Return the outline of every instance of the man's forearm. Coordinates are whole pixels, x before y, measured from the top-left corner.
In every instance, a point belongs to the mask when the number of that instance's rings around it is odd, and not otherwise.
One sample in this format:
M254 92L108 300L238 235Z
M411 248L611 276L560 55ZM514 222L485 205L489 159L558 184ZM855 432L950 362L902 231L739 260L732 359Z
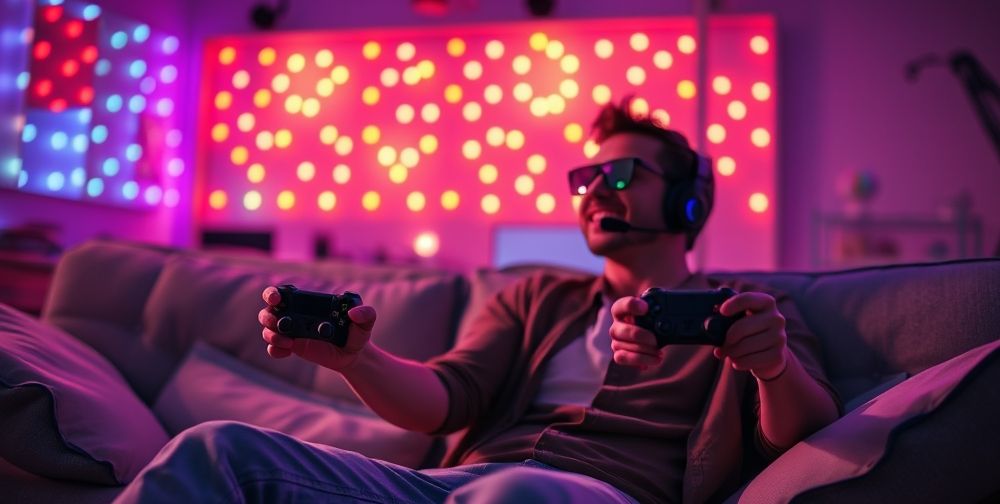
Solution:
M369 343L355 362L341 372L358 395L373 411L387 421L405 429L422 432L433 432L443 424L447 414L449 400L447 391L435 373L427 366L418 362L399 358Z
M758 380L760 392L760 420L762 432L767 440L778 448L784 450L789 448L814 432L834 421L838 416L837 406L830 395L802 366L798 359L786 348L787 367L779 376L769 381Z

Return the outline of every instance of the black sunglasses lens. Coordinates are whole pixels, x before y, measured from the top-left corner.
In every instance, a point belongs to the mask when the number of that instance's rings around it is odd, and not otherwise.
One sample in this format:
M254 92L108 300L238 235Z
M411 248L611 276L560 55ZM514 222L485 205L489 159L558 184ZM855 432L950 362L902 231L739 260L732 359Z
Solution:
M601 174L598 165L591 165L575 169L569 172L569 181L571 194L578 195L582 195L586 193L594 178Z
M634 172L634 158L615 160L600 164L587 166L575 169L569 172L569 181L571 194L578 195L585 194L596 176L602 176L607 187L614 190L623 190L628 187Z

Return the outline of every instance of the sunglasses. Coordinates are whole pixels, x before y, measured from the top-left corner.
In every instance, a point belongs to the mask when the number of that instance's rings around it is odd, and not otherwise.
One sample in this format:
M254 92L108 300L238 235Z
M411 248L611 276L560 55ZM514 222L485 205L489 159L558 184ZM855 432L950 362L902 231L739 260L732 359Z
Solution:
M627 188L632 180L636 165L658 175L662 175L638 158L633 157L612 160L602 163L589 165L574 169L568 172L568 177L571 195L585 195L594 179L602 175L606 186L610 189L619 191Z

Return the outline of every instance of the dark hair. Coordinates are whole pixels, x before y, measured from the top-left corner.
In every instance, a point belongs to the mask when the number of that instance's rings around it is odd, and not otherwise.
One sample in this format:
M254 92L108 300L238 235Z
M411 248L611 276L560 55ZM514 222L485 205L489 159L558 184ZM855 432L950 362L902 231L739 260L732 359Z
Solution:
M591 126L593 140L599 144L614 135L624 133L640 134L659 140L662 146L654 160L664 172L664 177L668 184L683 181L695 181L697 176L696 154L683 134L667 128L654 118L647 116L634 116L631 111L634 96L626 96L618 105L610 102L603 107ZM691 250L704 225L686 232L686 250ZM714 190L709 186L705 193L708 212L713 207Z

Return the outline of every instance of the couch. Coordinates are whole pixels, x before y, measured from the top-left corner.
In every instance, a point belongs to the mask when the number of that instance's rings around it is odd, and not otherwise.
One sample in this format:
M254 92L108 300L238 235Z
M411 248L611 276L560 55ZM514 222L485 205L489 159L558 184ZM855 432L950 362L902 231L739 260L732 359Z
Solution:
M61 258L40 320L0 305L0 492L8 502L109 502L171 436L191 425L207 420L230 419L261 425L413 467L433 467L453 438L437 439L399 429L372 415L337 374L295 358L275 360L266 356L256 316L263 286L290 282L307 289L358 292L380 312L373 340L393 353L422 360L446 351L484 301L500 288L546 265L458 272L411 266L362 265L343 262L287 263L260 257L175 249L117 241L95 240L74 248ZM810 502L871 500L976 502L1000 497L1000 435L995 427L1000 411L1000 259L981 259L824 272L718 273L722 277L743 277L788 293L795 299L807 325L822 338L826 370L849 410L843 418L795 446L728 499L732 502Z

